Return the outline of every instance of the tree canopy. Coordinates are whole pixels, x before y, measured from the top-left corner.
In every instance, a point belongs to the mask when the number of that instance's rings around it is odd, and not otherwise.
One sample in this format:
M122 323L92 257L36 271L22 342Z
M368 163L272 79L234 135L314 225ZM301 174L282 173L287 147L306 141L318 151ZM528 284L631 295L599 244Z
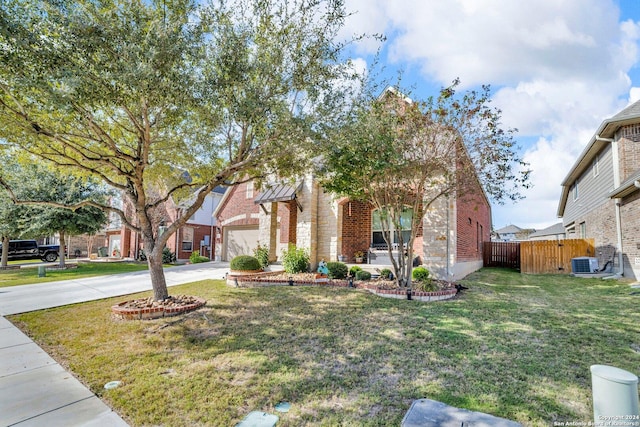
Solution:
M307 147L322 137L318 123L330 123L346 109L341 105L349 100L347 81L355 78L350 62L343 57L345 45L335 40L345 17L342 0L318 1L237 0L202 3L189 0L55 0L6 0L0 6L0 137L9 144L47 161L92 176L121 192L126 203L132 205L135 217L128 217L117 207L101 206L119 213L128 227L141 234L150 269L155 299L165 299L168 295L161 263L165 241L196 212L211 189L270 173L291 174L304 165L301 159ZM182 217L168 226L165 232L160 234L154 212L170 198L179 201L188 197L192 200Z
M462 197L466 194L484 192L496 202L521 198L520 189L529 186L527 165L519 158L513 136L515 130L501 128L501 112L490 105L490 89L487 85L479 91L469 91L461 95L455 93L459 82L455 80L452 85L441 90L439 94L424 101L410 99L397 89L389 87L380 95L362 97L343 127L334 129L332 144L326 152L321 172L323 186L336 194L369 202L378 210L380 223L390 256L394 244L405 248L392 261L398 282L402 285L410 285L413 256L413 243L426 212L433 202L444 196ZM410 228L410 236L400 233L392 234L392 230L402 230Z
M3 173L6 177L1 180L1 184L8 192L1 192L5 203L0 210L0 214L3 221L3 238L36 238L58 234L60 241L60 265L65 266L65 235L92 234L102 229L108 220L105 211L95 206L85 205L72 210L62 207L88 201L98 204L104 204L109 195L104 186L98 185L95 180L63 173L34 162L21 164L4 160L3 165ZM17 199L19 203L12 201Z

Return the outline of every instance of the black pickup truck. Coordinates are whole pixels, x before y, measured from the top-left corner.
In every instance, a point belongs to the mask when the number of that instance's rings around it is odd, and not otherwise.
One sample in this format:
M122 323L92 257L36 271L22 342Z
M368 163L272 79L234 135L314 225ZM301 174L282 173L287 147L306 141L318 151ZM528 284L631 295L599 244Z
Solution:
M41 259L42 261L53 262L57 261L59 250L59 245L47 245L39 246L35 240L10 240L9 245L8 260L36 259ZM2 245L0 242L0 255L2 250Z

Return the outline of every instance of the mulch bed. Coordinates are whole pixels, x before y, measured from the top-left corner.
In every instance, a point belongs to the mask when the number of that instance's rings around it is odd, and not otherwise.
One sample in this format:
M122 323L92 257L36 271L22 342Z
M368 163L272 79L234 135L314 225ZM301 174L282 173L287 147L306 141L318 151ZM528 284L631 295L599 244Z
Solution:
M170 296L163 300L154 301L153 297L143 298L122 302L111 307L113 313L116 318L126 320L152 319L171 316L185 313L196 310L206 304L205 300L198 297L186 295Z

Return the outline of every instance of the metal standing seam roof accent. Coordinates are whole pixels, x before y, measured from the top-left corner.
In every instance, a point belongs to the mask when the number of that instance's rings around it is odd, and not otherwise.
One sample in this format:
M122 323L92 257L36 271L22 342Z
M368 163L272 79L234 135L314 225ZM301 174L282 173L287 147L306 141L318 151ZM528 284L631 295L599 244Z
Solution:
M268 186L255 198L254 203L259 204L294 200L298 191L301 189L302 183L295 186L284 184L275 184Z

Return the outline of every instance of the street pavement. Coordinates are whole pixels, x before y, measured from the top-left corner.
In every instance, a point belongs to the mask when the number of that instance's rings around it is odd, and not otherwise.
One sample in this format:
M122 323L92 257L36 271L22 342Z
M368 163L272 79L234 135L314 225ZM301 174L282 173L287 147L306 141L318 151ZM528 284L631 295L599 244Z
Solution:
M11 287L0 288L0 359L0 426L49 426L125 427L129 425L88 389L3 316L76 303L125 295L152 289L149 272L138 272ZM228 271L228 263L211 262L199 264L172 267L165 270L167 285L172 286L207 279L222 279Z

